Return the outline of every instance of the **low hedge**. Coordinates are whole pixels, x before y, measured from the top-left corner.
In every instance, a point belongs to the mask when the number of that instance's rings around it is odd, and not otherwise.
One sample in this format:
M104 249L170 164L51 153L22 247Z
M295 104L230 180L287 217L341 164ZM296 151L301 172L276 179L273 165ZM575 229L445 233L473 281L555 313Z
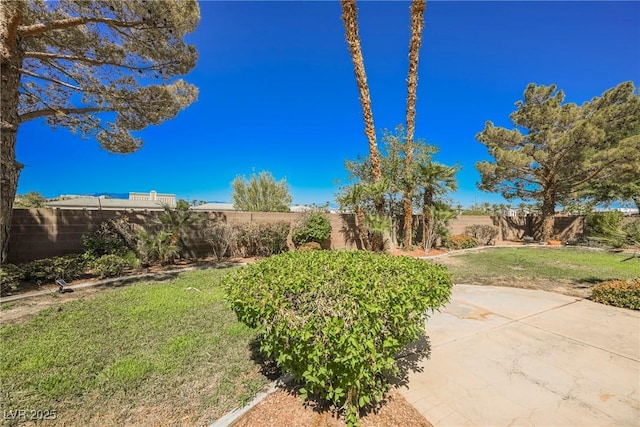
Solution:
M90 262L89 265L93 274L99 278L114 277L118 276L126 269L135 267L140 263L135 257L135 253L129 252L123 256L111 254L104 255Z
M623 308L640 310L640 278L629 280L614 280L603 282L593 287L591 299L596 302Z
M82 255L74 254L40 259L21 265L24 280L31 281L39 285L49 282L54 282L57 278L62 278L66 280L74 280L82 275L86 266L86 261Z
M397 373L395 356L408 345L424 335L424 322L428 310L438 309L449 300L452 284L451 276L444 267L408 257L398 257L361 251L296 251L277 255L237 270L224 278L228 302L240 321L261 331L261 352L275 359L278 365L304 383L301 393L305 399L309 393L345 409L348 425L357 425L360 409L381 399L388 386L387 375Z

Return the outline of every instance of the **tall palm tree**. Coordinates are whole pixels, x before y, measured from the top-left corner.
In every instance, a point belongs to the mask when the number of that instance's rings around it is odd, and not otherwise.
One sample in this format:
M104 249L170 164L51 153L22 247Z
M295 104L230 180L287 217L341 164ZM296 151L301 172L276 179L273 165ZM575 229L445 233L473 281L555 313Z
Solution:
M363 57L358 29L356 0L341 0L342 14L342 18L345 30L345 36L349 49L354 67L354 71L359 92L360 99L365 127L365 133L368 139L372 172L374 180L379 180L381 176L380 162L372 111L369 89L366 76Z
M434 162L429 162L422 165L418 165L418 185L422 187L423 201L423 236L431 226L431 212L429 208L434 205L435 198L457 189L457 181L454 175L459 171L459 167L452 167ZM427 250L430 248L423 248Z
M403 196L403 202L405 221L405 249L409 249L412 245L412 236L413 210L412 202L414 190L414 180L412 179L413 169L413 145L415 130L416 106L417 94L419 54L422 40L422 34L424 26L424 14L426 7L426 0L412 0L410 11L411 21L411 35L409 45L408 74L407 81L407 97L406 120L407 132L405 146L405 165L406 185Z

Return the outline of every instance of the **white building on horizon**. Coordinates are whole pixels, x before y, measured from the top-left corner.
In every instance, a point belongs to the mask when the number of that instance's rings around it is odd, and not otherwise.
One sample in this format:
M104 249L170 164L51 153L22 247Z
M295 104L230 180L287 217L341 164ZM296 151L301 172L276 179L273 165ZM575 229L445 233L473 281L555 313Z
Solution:
M172 207L176 206L176 194L160 194L155 191L156 190L152 190L148 193L136 192L129 192L129 200L136 201L150 201L159 202L166 205Z

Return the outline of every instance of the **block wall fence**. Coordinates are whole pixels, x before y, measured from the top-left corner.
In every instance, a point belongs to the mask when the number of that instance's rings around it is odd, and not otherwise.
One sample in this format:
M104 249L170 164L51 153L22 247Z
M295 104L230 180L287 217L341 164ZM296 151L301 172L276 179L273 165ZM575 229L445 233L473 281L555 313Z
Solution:
M132 223L143 224L158 213L141 211L85 210L48 209L14 209L9 245L8 262L17 264L31 261L36 259L83 252L82 236L96 230L103 221L123 215L127 216ZM497 219L487 216L460 216L451 222L450 227L452 234L462 234L466 226L477 224L486 224L499 226L501 231L498 242L506 240L519 240L526 235L536 232L537 228L532 218L503 218ZM328 247L335 249L357 249L359 244L354 214L326 214L330 219L332 231ZM269 213L228 211L226 212L203 212L202 215L230 223L287 221L294 224L301 219L304 213ZM555 217L555 238L563 240L571 240L580 236L584 230L584 222L582 217ZM201 257L211 255L210 245L203 239L201 231L197 227L193 227L186 232L185 242L192 257ZM416 217L418 229L421 230L421 216Z

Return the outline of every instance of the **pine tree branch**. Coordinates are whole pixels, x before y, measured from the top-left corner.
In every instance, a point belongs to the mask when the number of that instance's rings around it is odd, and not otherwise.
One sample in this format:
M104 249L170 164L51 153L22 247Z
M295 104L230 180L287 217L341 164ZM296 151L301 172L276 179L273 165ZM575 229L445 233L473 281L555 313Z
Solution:
M27 121L42 117L56 115L60 114L67 115L84 114L89 113L102 112L115 111L115 108L95 107L73 108L59 107L55 108L50 108L27 112L20 115L19 118L21 124Z
M20 69L21 73L39 79L51 82L67 88L79 91L84 91L84 89L78 86L72 85L68 83L60 81L60 80L41 75L37 74L25 69Z
M38 36L46 32L54 30L59 30L84 25L88 23L103 23L110 26L129 28L135 27L144 23L142 21L130 22L121 21L107 18L93 17L74 17L45 23L40 23L27 26L20 26L17 30L20 35L25 38Z
M53 53L37 52L30 51L25 53L23 57L37 59L44 61L52 60L63 60L81 62L93 65L101 66L106 65L110 65L131 70L152 70L157 67L137 67L119 63L78 56L55 54Z

